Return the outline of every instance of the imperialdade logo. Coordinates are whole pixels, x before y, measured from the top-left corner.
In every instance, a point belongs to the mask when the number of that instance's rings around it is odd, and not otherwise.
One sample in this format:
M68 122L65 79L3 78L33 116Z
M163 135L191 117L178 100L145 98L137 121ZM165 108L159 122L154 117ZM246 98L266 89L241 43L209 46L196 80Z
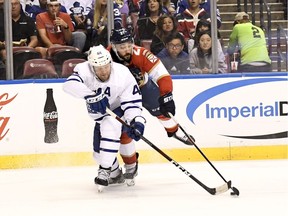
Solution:
M186 113L191 122L196 125L194 118L195 113L197 109L201 106L205 106L205 114L204 118L208 120L218 119L225 120L228 122L232 122L237 119L242 118L242 119L249 118L257 118L284 117L288 116L288 101L275 101L271 103L267 103L255 101L255 104L248 106L244 105L240 107L235 105L227 106L214 106L209 103L209 100L215 97L228 92L235 89L254 85L263 83L280 82L287 82L287 78L278 78L274 77L272 78L257 78L241 80L231 82L222 84L211 88L204 91L194 97L188 104L186 109ZM267 139L284 138L288 137L288 131L282 131L275 133L251 136L252 135L234 136L235 135L221 134L223 136L246 139ZM233 104L232 100L229 104Z
M284 105L288 105L288 101L278 101L280 102L275 102L272 104L264 104L260 102L259 105L251 106L246 106L238 107L234 106L230 107L210 107L210 103L205 105L206 109L206 118L208 119L219 118L223 118L228 120L226 121L233 121L233 119L236 119L241 117L244 118L262 117L283 116L287 116L288 114L287 112L284 112Z

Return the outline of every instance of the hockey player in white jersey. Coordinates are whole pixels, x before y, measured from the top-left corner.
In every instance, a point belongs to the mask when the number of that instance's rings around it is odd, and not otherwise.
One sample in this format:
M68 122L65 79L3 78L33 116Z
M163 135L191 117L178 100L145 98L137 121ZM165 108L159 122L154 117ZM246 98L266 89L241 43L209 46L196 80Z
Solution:
M67 93L75 97L85 99L89 114L95 122L93 145L94 151L93 155L99 166L98 175L95 179L95 184L99 185L99 191L102 191L102 188L112 183L123 181L123 175L116 156L120 148L120 155L128 160L125 161L125 171L124 176L134 184L134 178L137 174L137 159L135 145L133 140L129 143L127 143L121 152L120 141L120 137L124 134L129 137L137 141L140 139L140 134L143 135L146 120L142 115L142 98L139 87L134 78L131 74L128 68L120 64L113 62L110 53L101 45L89 48L88 57L88 61L76 65L74 72L63 84L63 90ZM129 124L130 128L124 128L125 133L123 133L122 126L118 121L106 113L106 107L108 107Z

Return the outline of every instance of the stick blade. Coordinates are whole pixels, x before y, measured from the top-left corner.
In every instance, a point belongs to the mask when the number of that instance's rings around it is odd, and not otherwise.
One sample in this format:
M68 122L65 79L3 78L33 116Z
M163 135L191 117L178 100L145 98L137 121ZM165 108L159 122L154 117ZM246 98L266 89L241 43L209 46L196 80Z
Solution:
M218 187L214 188L204 188L212 195L218 195L223 193L227 191L231 188L231 181L229 181L224 184Z
M223 184L223 185L216 188L215 189L215 195L218 195L223 193L227 191L231 188L231 181L226 182L228 183Z

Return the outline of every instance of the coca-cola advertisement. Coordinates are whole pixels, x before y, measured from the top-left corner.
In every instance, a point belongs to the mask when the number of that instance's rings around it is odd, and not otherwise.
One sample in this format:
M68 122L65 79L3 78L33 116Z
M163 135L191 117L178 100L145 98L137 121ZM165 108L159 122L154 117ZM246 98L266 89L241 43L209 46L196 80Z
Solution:
M58 123L58 114L56 105L54 99L53 94L53 90L52 88L48 88L47 90L46 88L46 100L44 108L43 116L45 131L44 142L47 143L57 143L59 140L57 131Z

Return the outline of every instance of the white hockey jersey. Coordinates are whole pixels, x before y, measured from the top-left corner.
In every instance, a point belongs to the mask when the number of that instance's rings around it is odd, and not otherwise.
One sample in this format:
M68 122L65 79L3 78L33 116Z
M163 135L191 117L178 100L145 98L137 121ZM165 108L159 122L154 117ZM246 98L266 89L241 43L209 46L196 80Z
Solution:
M93 1L91 0L76 0L78 1L70 0L60 0L62 6L63 5L66 9L68 14L83 15L87 15L93 8Z
M134 77L132 75L127 67L118 63L112 62L111 65L111 73L110 77L107 81L103 82L99 80L91 69L89 65L88 61L75 65L74 72L70 77L69 76L63 85L63 90L67 93L75 97L84 99L85 96L92 95L96 93L98 88L101 88L104 93L108 99L110 105L110 109L113 110L121 108L124 112L124 116L125 120L129 122L137 116L141 116L142 110L142 96L139 88ZM103 115L100 113L93 114L89 113L92 118L96 121L102 119Z

